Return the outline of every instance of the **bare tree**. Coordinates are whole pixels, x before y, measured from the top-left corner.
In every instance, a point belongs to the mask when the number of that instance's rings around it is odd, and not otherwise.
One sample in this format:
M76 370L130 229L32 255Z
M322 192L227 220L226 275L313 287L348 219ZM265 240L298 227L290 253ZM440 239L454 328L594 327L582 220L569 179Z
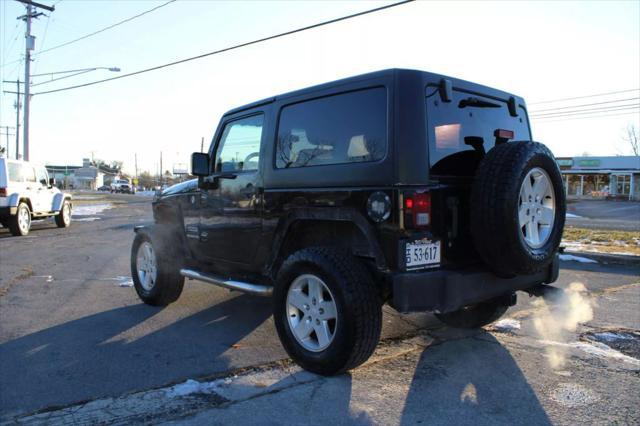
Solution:
M626 129L626 134L622 137L623 141L629 144L634 155L636 156L640 156L640 144L638 132L634 124L629 124Z

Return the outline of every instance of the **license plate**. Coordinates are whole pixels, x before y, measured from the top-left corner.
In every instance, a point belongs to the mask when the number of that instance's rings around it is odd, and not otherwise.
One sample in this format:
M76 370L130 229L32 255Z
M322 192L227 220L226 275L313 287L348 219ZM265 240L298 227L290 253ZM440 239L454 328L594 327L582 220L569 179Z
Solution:
M405 243L405 266L407 270L420 268L423 267L432 267L440 264L441 254L441 245L440 241L433 241L425 239L423 240L413 241Z

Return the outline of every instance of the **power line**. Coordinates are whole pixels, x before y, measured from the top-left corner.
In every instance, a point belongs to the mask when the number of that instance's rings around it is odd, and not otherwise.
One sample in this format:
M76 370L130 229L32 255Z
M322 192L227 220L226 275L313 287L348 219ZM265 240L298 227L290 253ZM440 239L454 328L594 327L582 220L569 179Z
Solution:
M203 58L256 44L320 27L354 18L388 9L415 1L416 0L404 0L395 3L329 20L307 26L284 32L228 47L164 64L141 70L109 78L72 86L43 92L35 93L35 95L47 94L84 87L133 76L149 72Z
M32 56L36 56L71 44L80 41L98 34L133 20L166 6L171 3L172 3L178 0L170 0L165 3L118 22L109 26L93 32L84 36L78 38L52 47L33 54ZM19 61L18 60L10 62L4 64L3 67Z
M593 119L609 117L615 117L631 115L631 114L638 115L638 112L630 112L614 114L607 114L599 115L585 116L573 117L559 118L551 120L546 120L543 118L531 118L539 122L541 121L545 123L561 122L566 121L576 120L583 119Z
M550 108L530 111L531 114L536 114L540 112L567 109L583 107L588 106L608 104L640 99L640 97L633 97L635 98L630 98L607 101L585 104L576 105L560 107Z
M528 103L528 105L533 105L549 103L572 100L589 98L610 95L615 94L626 93L640 90L640 88L636 88L634 89L630 89L618 91L607 92L589 95L580 96L568 98L564 98L544 101L540 101L531 103Z
M86 35L70 41L52 47L47 49L42 50L34 55L39 55L68 45L85 39L93 36L138 18L157 10L170 4L177 0L170 0L165 3L143 12L111 25Z
M578 110L568 111L564 111L541 114L533 114L530 116L541 118L546 117L550 117L568 115L572 115L586 113L596 111L612 111L627 108L640 108L640 103L630 103L632 104L627 104L612 106L594 108Z

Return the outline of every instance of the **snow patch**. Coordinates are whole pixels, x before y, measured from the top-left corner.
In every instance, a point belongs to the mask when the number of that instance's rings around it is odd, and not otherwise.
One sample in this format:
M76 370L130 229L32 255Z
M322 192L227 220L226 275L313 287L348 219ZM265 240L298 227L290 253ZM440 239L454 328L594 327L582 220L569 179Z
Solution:
M127 276L118 276L113 279L116 280L119 287L132 287L134 284L132 278Z
M215 393L216 389L218 389L222 381L223 380L218 380L211 382L200 382L190 379L183 383L175 385L165 390L165 396L171 398L182 397L194 394L208 394Z
M582 216L577 215L570 213L567 212L566 214L566 218L582 218Z
M117 283L114 283L120 287L132 287L134 284L132 278L128 276L115 276L117 277L107 278L100 278L96 280L103 281L114 281Z
M594 333L593 336L600 340L603 340L609 342L613 342L621 340L633 340L634 338L635 337L625 334L618 333L612 332L602 332L598 333Z
M540 343L547 345L574 348L582 351L598 358L610 358L625 362L635 366L640 366L640 360L626 355L610 347L603 343L594 341L588 342L575 342L567 343L545 340L541 340Z
M595 260L583 257L567 254L559 254L560 260L567 261L576 261L582 263L599 263Z
M93 216L95 217L91 217L73 218L74 222L90 222L102 219L99 217L97 217Z
M521 323L514 319L507 318L496 322L491 327L497 331L506 332L512 332L521 328Z
M153 196L155 195L155 191L139 191L134 195L145 196Z
M95 204L91 205L83 205L75 206L72 210L72 216L91 216L96 215L104 211L104 210L112 208L114 206L111 204Z

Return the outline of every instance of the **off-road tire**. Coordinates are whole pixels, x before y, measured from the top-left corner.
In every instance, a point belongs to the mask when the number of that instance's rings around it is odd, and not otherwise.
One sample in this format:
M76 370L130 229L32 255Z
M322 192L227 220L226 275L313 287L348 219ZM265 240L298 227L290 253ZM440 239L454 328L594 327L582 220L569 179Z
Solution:
M17 208L16 213L8 218L7 222L10 232L13 236L25 236L29 234L31 223L31 212L28 205L24 202L20 202ZM29 220L28 224L26 228L21 228L19 224L19 220L20 214L24 209L28 214Z
M184 278L179 272L181 267L180 256L176 251L176 244L165 232L149 230L141 230L136 233L132 246L131 257L131 272L135 290L142 301L147 304L154 306L165 306L177 300L181 294L184 284ZM145 289L142 284L138 275L137 260L138 249L143 242L150 242L153 247L156 259L157 275L155 283L150 290Z
M279 270L274 291L274 319L277 331L283 346L291 358L306 370L323 375L335 375L357 367L368 359L374 351L379 341L382 322L382 312L377 290L371 276L362 263L348 252L332 248L312 247L295 252L286 259ZM322 279L334 297L338 319L334 338L327 348L320 352L311 352L299 344L292 333L287 316L287 296L289 288L295 278L305 274L312 274Z
M58 215L54 216L55 224L60 228L65 228L71 225L71 205L68 200L64 200ZM68 213L68 217L65 218L63 214L65 208L69 209Z
M475 247L483 261L499 276L510 277L520 274L531 274L541 270L550 264L558 250L564 226L566 210L566 203L561 174L553 156L549 149L542 144L528 141L519 141L499 145L489 151L480 164L472 186L470 219L472 236ZM541 168L547 173L553 188L555 203L555 213L553 225L548 239L541 247L532 248L525 242L519 226L518 211L520 188L529 171L534 168Z
M447 313L435 313L436 317L445 324L451 327L458 328L478 328L491 323L497 320L507 311L508 307L500 301L488 301L477 304L461 308L459 310Z

